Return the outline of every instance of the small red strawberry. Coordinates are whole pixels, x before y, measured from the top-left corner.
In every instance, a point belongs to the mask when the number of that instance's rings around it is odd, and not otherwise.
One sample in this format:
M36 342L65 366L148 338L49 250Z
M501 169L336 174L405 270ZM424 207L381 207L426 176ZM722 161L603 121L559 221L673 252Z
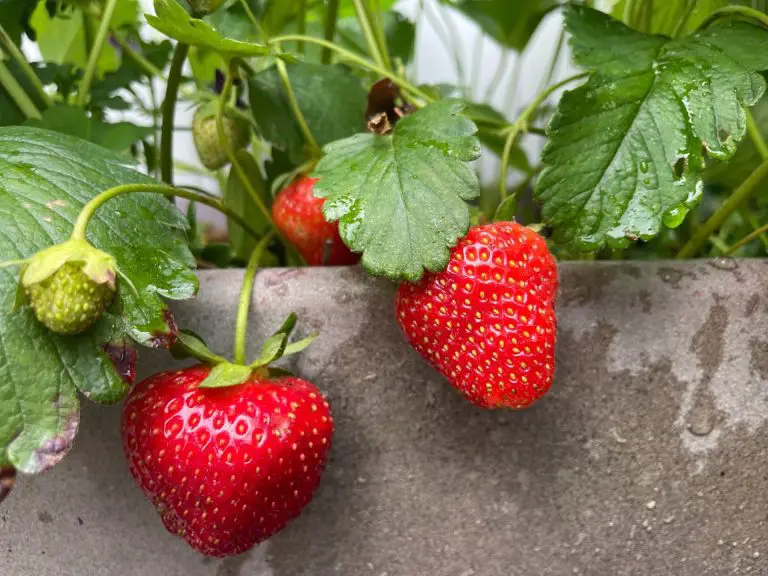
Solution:
M516 223L501 222L472 228L452 251L447 268L442 273L429 273L417 284L405 283L400 286L396 299L396 316L401 327L412 346L472 402L483 407L524 408L545 394L552 384L555 362L557 266L543 238L533 231Z
M340 237L337 223L328 223L321 212L325 200L314 196L312 191L317 180L304 175L282 190L275 199L272 209L273 218L276 226L281 232L297 249L309 265L314 266L327 265L332 266L351 265L357 263L360 256L350 251Z
M223 556L242 553L285 527L311 500L319 484L331 446L333 423L328 403L314 385L298 378L286 376L274 379L258 377L257 372L243 383L219 388L204 388L199 386L212 371L204 364L178 371L157 374L139 383L130 393L124 406L122 420L122 441L132 475L157 508L167 529L185 539L190 545L206 555Z

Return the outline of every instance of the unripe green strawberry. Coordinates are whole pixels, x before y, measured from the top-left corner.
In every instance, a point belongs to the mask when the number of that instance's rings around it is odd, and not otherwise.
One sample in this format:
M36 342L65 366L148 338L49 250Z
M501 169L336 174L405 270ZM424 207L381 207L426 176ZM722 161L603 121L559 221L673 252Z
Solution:
M214 12L223 5L226 0L189 0L190 6L195 16L205 16Z
M203 165L210 170L216 170L226 165L229 161L226 148L220 140L217 127L216 116L209 106L204 106L196 112L193 121L192 131L194 143L199 157ZM250 134L250 128L247 123L229 116L225 114L223 118L224 132L225 136L235 151L242 149L248 145Z
M116 289L108 284L97 284L86 276L78 264L70 262L60 268L51 276L41 282L26 287L27 296L38 320L53 332L61 334L76 334L84 331L96 322L112 302Z
M67 335L81 333L93 325L110 305L116 292L116 263L112 256L95 248L83 240L71 240L62 244L45 249L33 256L22 269L20 283L26 297L38 320L54 333Z

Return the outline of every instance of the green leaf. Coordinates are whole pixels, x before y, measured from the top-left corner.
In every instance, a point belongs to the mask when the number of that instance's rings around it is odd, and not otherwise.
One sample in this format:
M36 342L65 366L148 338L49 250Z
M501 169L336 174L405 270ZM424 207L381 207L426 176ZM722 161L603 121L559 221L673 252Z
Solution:
M224 37L204 20L194 18L186 12L176 0L155 0L154 4L156 15L145 14L146 21L153 27L167 36L191 45L207 48L230 57L246 57L267 55L271 52L266 46L250 42L246 42Z
M314 137L320 146L352 135L365 129L366 92L357 78L345 67L298 62L286 66L289 78L299 106ZM250 78L250 102L254 118L264 138L279 148L288 152L293 163L300 164L309 157L304 138L292 112L282 83L276 69L272 66Z
M89 333L72 337L55 336L42 327L28 308L10 314L15 299L18 271L11 268L0 269L0 332L0 465L11 465L27 473L41 472L57 463L67 452L76 434L79 417L77 390L102 403L119 401L129 387L120 375L124 370L108 352L124 346L124 334L145 332L148 343L159 343L175 333L172 317L160 298L185 298L193 296L197 283L191 267L195 264L185 244L183 216L162 196L141 194L115 198L97 212L89 227L88 238L95 246L114 255L120 267L138 290L138 298L123 284L116 309L122 308L124 317L105 315ZM152 180L126 166L126 158L76 138L32 128L13 127L0 129L0 173L4 174L0 195L0 261L26 259L43 248L69 239L73 222L86 201L102 191L115 185ZM139 309L155 310L145 327L131 324Z
M255 203L239 176L237 170L231 170L229 175L224 193L224 200L229 208L248 221L256 231L263 235L271 229L271 223ZM272 203L272 197L267 187L262 174L261 169L252 154L246 150L237 151L237 157L252 187L256 190L265 206L269 209ZM238 258L244 261L248 259L256 245L256 240L234 221L228 218L228 228L230 240Z
M496 133L499 129L508 126L509 122L502 113L486 103L476 103L462 98L461 90L456 86L448 84L438 84L434 85L423 85L419 87L435 98L445 99L450 98L462 99L467 105L462 115L466 116L478 126L478 137L481 143L494 153L497 157L501 158L505 144L506 138ZM509 166L528 174L533 171L527 156L520 146L519 142L515 142L510 155Z
M549 127L550 139L541 156L545 168L538 179L536 195L541 202L544 220L555 228L555 240L589 252L607 244L612 247L626 246L630 240L651 238L659 233L663 219L673 228L702 192L703 145L710 157L730 159L746 129L744 106L754 104L765 91L765 81L757 71L768 68L768 31L741 21L721 23L697 34L677 40L641 34L599 12L575 6L567 9L567 25L572 37L571 45L576 62L594 73L585 85L564 94Z
M687 0L671 0L657 1L653 3L632 1L628 7L627 0L619 0L612 8L611 13L615 18L642 32L653 34L660 34L671 37L675 32L679 22L685 17L691 2ZM680 31L681 34L688 34L694 32L707 17L716 10L729 4L728 0L697 0Z
M395 279L418 280L425 270L440 271L447 265L450 249L467 231L470 223L469 210L466 201L478 197L479 186L476 174L467 163L480 157L480 148L475 125L461 114L465 104L456 100L442 100L434 103L400 120L391 135L359 134L325 147L326 156L319 162L314 175L321 179L315 186L315 196L327 198L323 208L325 216L329 221L340 220L340 235L352 250L363 253L362 264L369 272Z
M440 0L445 3L457 9L476 22L483 30L487 34L503 46L519 51L524 49L546 13L559 4L559 0L530 0L526 1L492 0Z
M253 369L249 367L225 362L214 366L208 375L199 386L201 388L219 388L232 386L242 384L248 381L251 377Z
M107 123L93 116L89 117L82 108L65 104L58 104L43 112L41 120L28 120L25 125L45 129L81 138L118 152L128 151L133 144L145 137L153 133L153 128L138 126L127 122Z

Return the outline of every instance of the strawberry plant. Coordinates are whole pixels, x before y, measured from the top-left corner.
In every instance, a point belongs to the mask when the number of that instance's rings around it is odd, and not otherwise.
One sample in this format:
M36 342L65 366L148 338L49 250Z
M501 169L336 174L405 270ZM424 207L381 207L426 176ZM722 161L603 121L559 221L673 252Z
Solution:
M136 0L0 0L0 500L8 494L18 473L40 474L62 461L76 440L82 399L108 404L125 400L121 428L128 469L170 530L207 555L239 554L284 528L312 499L328 459L334 430L330 407L318 387L271 364L287 354L300 353L315 336L289 341L302 320L291 315L253 359L246 359L245 337L254 275L259 266L354 265L399 284L392 312L407 341L471 403L484 408L524 409L543 397L555 381L557 258L582 260L765 256L768 250L768 99L768 15L748 2L671 0L425 0L406 16L389 0L158 0L145 7ZM197 289L196 267L246 266L231 358L208 349L201 338L177 326L167 301L193 298ZM502 79L509 77L508 100L519 92L518 76L506 67L529 47L542 22L560 23L538 92L517 110L499 107ZM451 83L421 84L414 60L418 30L437 13L450 17L438 26L457 73ZM134 383L142 347L164 348L196 365ZM493 43L502 56L484 97L479 85L483 43ZM475 23L480 43L466 51L451 24L458 15ZM200 204L225 214L226 234L212 234L196 216ZM182 160L177 147L179 133L189 131L202 168ZM182 172L211 177L220 184L216 193L180 183ZM556 74L566 58L577 68L571 76ZM190 127L176 113L191 110ZM175 203L189 201L185 215Z

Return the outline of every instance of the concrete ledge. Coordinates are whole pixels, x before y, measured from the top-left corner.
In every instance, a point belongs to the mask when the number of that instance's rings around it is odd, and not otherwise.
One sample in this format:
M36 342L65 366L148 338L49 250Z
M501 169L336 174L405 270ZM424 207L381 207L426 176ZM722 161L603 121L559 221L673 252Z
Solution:
M0 574L4 576L213 576L423 576L691 575L768 574L768 334L768 263L761 261L711 262L563 264L559 315L558 372L551 394L531 409L520 413L480 411L461 399L404 343L393 317L393 287L353 269L269 270L259 274L255 291L252 341L270 332L291 309L300 314L299 332L321 331L323 335L292 367L329 393L337 425L334 453L319 495L303 516L282 533L250 554L222 561L205 560L167 532L130 478L119 447L118 409L85 405L80 434L72 453L47 476L23 479L0 511ZM202 272L200 298L175 306L179 323L204 335L215 350L229 352L241 271ZM142 374L171 367L168 355L143 352Z

